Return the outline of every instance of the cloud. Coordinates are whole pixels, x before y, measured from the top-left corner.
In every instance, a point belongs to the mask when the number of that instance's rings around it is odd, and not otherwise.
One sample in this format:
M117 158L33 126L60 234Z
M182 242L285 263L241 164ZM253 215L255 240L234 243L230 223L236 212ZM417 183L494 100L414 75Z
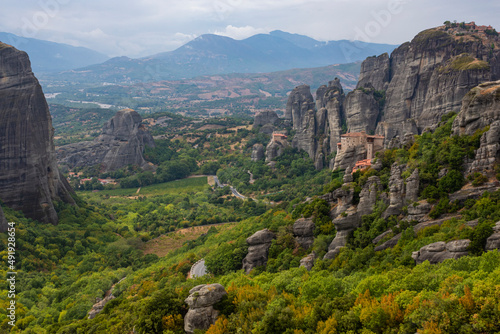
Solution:
M264 28L256 28L248 25L243 27L236 27L231 25L227 25L223 31L215 31L214 34L219 35L230 37L239 40L247 38L257 34L265 34L269 33L269 30Z
M257 33L266 33L275 29L306 35L321 40L355 39L358 30L367 31L381 17L373 14L387 9L390 3L398 0L185 0L88 0L84 1L54 0L18 1L11 0L3 2L0 14L0 30L23 36L23 29L35 35L30 37L88 47L112 56L124 55L138 57L173 50L197 36L208 33L212 33L242 39ZM371 42L396 44L412 39L415 34L424 29L442 24L446 20L469 21L473 20L481 24L490 24L499 29L500 21L497 16L499 5L497 0L484 0L480 6L468 0L401 0L404 4L402 12L391 16L390 23L382 24L377 34L371 34ZM43 4L54 3L60 4L51 10L44 9ZM26 29L27 22L35 25L37 29Z

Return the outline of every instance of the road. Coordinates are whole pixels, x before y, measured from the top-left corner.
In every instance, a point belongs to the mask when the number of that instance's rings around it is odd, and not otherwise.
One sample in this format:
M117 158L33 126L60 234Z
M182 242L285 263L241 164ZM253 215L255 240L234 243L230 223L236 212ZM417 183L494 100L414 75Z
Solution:
M244 196L238 192L235 188L231 186L230 189L233 195L237 197L242 199L246 199L247 197Z
M219 188L223 188L224 187L220 182L217 176L214 176L214 180L218 186Z
M193 266L191 269L191 278L200 277L201 277L207 274L207 270L206 270L204 258L195 264Z

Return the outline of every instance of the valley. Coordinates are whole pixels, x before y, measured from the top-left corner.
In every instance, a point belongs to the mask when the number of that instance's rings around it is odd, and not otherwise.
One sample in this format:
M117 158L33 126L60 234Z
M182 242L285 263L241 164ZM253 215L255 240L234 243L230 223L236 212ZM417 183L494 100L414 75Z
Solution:
M7 293L0 296L0 331L7 333L67 334L90 333L143 334L290 333L298 334L361 333L495 333L500 331L500 37L492 27L446 21L443 25L423 31L389 53L368 54L363 62L263 73L202 73L220 57L202 57L209 50L219 50L232 40L205 34L181 50L144 59L119 58L61 75L43 74L38 81L30 68L28 54L0 42L0 230L7 232L7 222L15 222L16 248L16 325L9 324ZM139 80L148 65L182 55L181 51L201 60L190 70L198 76L174 77L172 73L156 80ZM311 54L314 40L277 31L242 41L247 46L271 40L272 46L261 49L282 51L292 42L296 60ZM5 262L9 258L8 233L0 234L0 254ZM208 274L190 276L193 266L202 261ZM9 291L9 282L0 281L0 290ZM0 271L7 277L6 265Z

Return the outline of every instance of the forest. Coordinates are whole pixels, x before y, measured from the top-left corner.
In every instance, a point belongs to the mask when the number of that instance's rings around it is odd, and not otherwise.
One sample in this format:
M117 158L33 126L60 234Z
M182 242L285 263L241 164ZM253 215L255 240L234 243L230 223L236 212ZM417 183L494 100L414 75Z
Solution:
M248 124L232 119L225 128L190 132L156 140L156 148L145 151L146 158L159 166L155 175L128 168L105 176L93 169L81 170L88 177L114 177L121 185L97 189L98 183L78 185L75 180L77 207L58 203L59 225L44 225L26 218L19 212L3 207L7 219L15 223L18 243L17 322L11 333L61 334L94 333L184 333L183 319L188 309L184 301L193 287L200 284L221 283L228 295L213 307L221 312L216 322L205 333L464 333L500 333L500 251L484 252L484 246L495 222L500 221L500 192L485 193L476 200L450 201L449 194L468 184L476 188L486 181L482 174L462 176L462 161L477 149L483 129L470 136L451 136L451 126L456 114L444 116L437 130L416 136L410 147L386 150L377 156L383 167L379 170L370 169L354 173L352 184L355 199L370 176L378 176L387 194L391 167L395 162L409 166L402 176L406 179L416 167L420 172L420 199L435 204L431 217L444 219L444 223L414 232L415 221L404 221L396 216L381 218L388 204L381 200L377 202L374 212L362 218L362 226L349 236L348 243L332 261L322 259L336 233L330 215L330 205L320 196L343 187L342 173L327 170L317 171L305 153L289 148L277 159L275 168L250 160L251 147L256 143L266 143L269 137L247 128L229 129ZM465 239L470 239L469 256L436 264L415 264L411 253L432 242ZM242 269L242 261L249 249L245 239L265 227L276 234L269 250L267 265L255 268L247 275ZM160 255L154 253L154 243L179 230L207 226L207 231ZM303 249L293 236L292 225L300 217L312 218L315 224L314 242L310 249ZM243 200L230 196L229 187L219 188L208 184L210 175L215 175L251 199ZM109 292L115 296L94 319L86 319L97 297L102 298ZM187 278L191 265L204 258L209 275L192 279ZM1 296L0 329L5 332L10 328L6 314L6 293ZM375 252L375 247L398 233L402 236L395 247ZM301 258L314 251L318 255L310 272L299 266ZM7 238L3 235L1 257L7 259ZM376 245L371 240L387 230L387 236ZM8 290L7 281L1 281L0 290ZM438 176L443 167L449 170L445 177ZM467 224L477 219L476 229ZM256 181L251 185L249 170Z

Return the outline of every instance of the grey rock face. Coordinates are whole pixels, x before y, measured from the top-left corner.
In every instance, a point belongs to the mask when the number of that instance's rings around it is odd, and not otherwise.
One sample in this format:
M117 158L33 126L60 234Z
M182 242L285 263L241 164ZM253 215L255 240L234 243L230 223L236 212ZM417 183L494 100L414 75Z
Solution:
M453 125L453 133L457 135L461 134L472 135L476 130L480 130L496 121L500 120L500 81L494 82L486 82L475 87L468 92L463 99L461 108L459 113L455 119Z
M92 319L103 310L106 304L113 299L115 299L115 297L111 294L102 299L100 298L96 298L96 302L92 307L88 314L88 319Z
M480 146L476 152L474 160L471 164L468 170L468 174L476 172L484 173L493 172L495 163L499 157L500 145L500 119L492 122L488 131L484 133L481 137Z
M342 150L336 155L334 163L333 170L338 170L336 169L343 170L347 168L354 166L357 161L365 159L367 154L367 149L363 146L353 146Z
M188 312L184 318L184 329L188 334L192 334L196 330L206 330L213 324L214 324L220 312L213 308L213 305L220 301L227 293L222 285L215 283L216 284L200 285L193 288L189 291L190 294L185 301L188 304L189 308Z
M285 121L293 125L293 129L297 130L302 122L302 118L308 110L314 110L315 103L311 94L310 90L310 86L306 85L302 85L293 89L289 96L286 107L285 114Z
M493 228L493 234L488 238L486 243L485 250L488 251L498 249L500 249L500 222L497 222Z
M388 54L386 53L379 56L369 57L361 64L360 76L357 87L363 87L372 86L375 90L384 91L386 90L389 84L390 80L390 59Z
M306 151L311 159L315 158L317 147L316 132L317 134L316 126L315 111L312 109L310 109L302 115L302 122L297 129L297 132L293 139L292 143L292 147L302 150Z
M6 206L22 211L27 217L46 223L57 224L58 217L53 204L53 200L60 200L64 202L74 204L71 195L72 191L65 178L60 175L55 154L53 139L54 132L48 107L41 87L31 70L30 62L26 53L0 42L0 198Z
M266 265L267 263L269 249L271 245L272 240L276 237L275 234L267 229L264 229L253 234L253 235L246 239L247 244L249 245L248 252L247 256L243 260L243 268L247 274L254 268L259 266Z
M298 267L302 267L306 268L307 271L310 271L314 265L314 261L316 260L316 254L313 250L313 252L300 260L300 266Z
M251 155L251 160L255 162L261 160L265 158L265 150L263 145L261 144L254 144L253 147Z
M406 180L405 191L406 189L405 200L408 205L409 204L417 201L418 199L419 185L419 173L418 169L415 169L412 173Z
M419 264L427 260L432 264L440 263L447 259L456 259L468 255L467 249L471 241L467 239L452 241L448 243L442 242L438 242L422 247L418 252L413 252L412 257L416 262L418 264Z
M295 236L298 243L305 249L309 249L312 245L314 241L314 231L315 225L311 218L300 218L294 223L293 228L293 233Z
M284 152L285 148L289 147L289 143L285 139L279 140L275 140L274 137L273 137L266 147L265 154L265 160L266 162L270 162L281 155Z
M379 114L379 104L373 96L375 90L371 89L356 89L348 94L345 102L345 106L348 128L348 132L360 132L364 131L368 133L373 133L376 128L377 121Z
M364 215L369 214L373 212L373 208L376 203L377 193L382 190L382 187L380 179L377 175L369 177L367 182L364 186L360 193L360 200L357 208L357 212L360 217Z
M424 217L430 212L432 208L431 205L424 200L417 203L419 204L415 206L412 204L408 205L408 215L406 218L407 221L419 221L419 222L423 221Z
M404 204L404 182L401 176L401 168L395 162L391 168L391 175L389 181L389 190L390 202L389 206L384 213L382 217L388 217L392 215L399 215L402 208Z
M386 98L381 121L378 125L376 132L385 136L387 142L397 135L402 136L410 132L404 128L404 122L409 119L414 119L418 133L438 123L442 115L460 109L462 99L470 89L485 81L498 80L500 75L499 50L491 50L491 43L498 43L493 36L487 43L472 39L464 42L446 32L440 28L423 31L419 34L409 43L405 43L392 52L389 60L385 55L375 58L368 58L362 65L361 74L357 88L372 85L376 90L386 90ZM464 53L477 60L481 66L461 67L457 65Z
M144 159L142 154L146 145L154 148L154 141L151 135L143 129L141 124L142 120L141 116L133 110L129 109L125 109L117 112L115 116L104 125L101 134L92 142L84 142L67 145L60 147L57 152L59 163L67 165L71 168L101 164L105 171L113 171L129 165L139 166L143 168L151 168Z
M274 125L279 122L279 118L276 112L271 110L265 110L267 111L262 111L258 113L255 115L253 127L255 127L262 126L267 124Z

